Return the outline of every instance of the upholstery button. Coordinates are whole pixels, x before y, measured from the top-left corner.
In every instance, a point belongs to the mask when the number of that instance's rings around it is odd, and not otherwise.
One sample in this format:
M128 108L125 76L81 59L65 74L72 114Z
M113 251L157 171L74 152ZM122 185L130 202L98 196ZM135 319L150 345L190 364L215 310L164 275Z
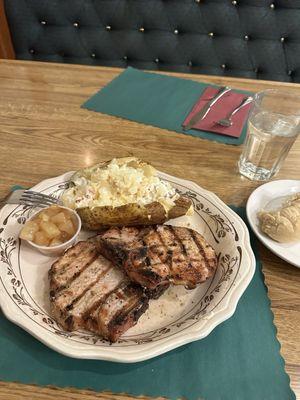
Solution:
M124 54L123 58L126 62L128 59L129 58L125 55Z
M245 35L244 38L244 40L248 41L249 40L249 36L247 35Z
M176 35L179 33L178 29L175 29L174 31L174 35L175 33Z
M139 30L139 31L143 33L145 31L144 27L140 27Z
M79 27L79 23L78 22L74 22L73 25L74 27L78 28Z
M33 49L29 49L29 53L34 54L35 52L35 50Z
M233 0L232 3L235 7L237 5L237 1L235 0Z
M187 65L190 67L194 66L193 65L192 61L188 61Z
M283 37L281 37L280 40L282 43L285 42L285 38Z
M288 74L290 77L293 73L293 71L291 70L290 71L289 69Z
M47 24L45 20L41 20L43 21L40 21L41 25L46 25Z
M214 37L214 33L213 32L209 32L211 33L208 33L209 38L210 37Z
M96 56L95 52L94 54L93 52L91 55L92 58L95 58Z
M109 25L107 25L106 28L107 31L111 31L111 26Z
M159 58L155 58L154 62L157 63L161 62L160 61Z
M275 7L275 6L272 2L270 5L271 10L272 9L276 8Z
M223 63L221 66L222 69L225 69L226 67L225 63L224 65Z

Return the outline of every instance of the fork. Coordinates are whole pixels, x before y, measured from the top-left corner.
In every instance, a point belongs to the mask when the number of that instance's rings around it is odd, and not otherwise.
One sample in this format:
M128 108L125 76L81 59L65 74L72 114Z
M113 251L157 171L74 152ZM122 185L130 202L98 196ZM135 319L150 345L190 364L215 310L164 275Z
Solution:
M233 125L232 119L233 115L234 115L242 108L253 101L253 97L249 96L250 97L245 97L239 105L232 111L228 114L226 118L220 119L222 120L217 121L217 124L225 127L229 127Z
M46 207L53 204L62 204L62 202L58 199L52 196L48 195L38 192L30 190L15 190L5 201L4 199L4 203L9 204L19 204L29 206L33 206Z

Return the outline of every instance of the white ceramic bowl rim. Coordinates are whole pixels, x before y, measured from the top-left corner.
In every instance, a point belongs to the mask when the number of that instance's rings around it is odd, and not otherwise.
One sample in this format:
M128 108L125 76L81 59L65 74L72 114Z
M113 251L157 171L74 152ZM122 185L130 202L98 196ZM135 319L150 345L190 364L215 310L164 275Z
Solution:
M33 242L29 240L24 239L27 242L32 246L38 249L45 250L53 250L53 251L62 249L63 248L69 244L78 236L81 229L81 220L79 216L76 211L70 208L64 206L58 205L59 208L62 208L67 210L76 217L77 223L78 224L77 229L74 235L67 241L55 246L44 246L38 245ZM31 220L38 214L44 210L51 207L52 206L49 206L35 212L26 222L27 222Z

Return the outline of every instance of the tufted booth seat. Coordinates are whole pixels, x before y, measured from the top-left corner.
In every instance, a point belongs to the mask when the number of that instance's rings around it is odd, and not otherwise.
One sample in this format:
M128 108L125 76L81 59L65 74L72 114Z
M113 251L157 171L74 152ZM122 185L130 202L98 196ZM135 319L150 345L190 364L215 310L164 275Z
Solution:
M300 82L300 0L140 0L4 0L6 14L17 59L122 67L131 66L143 69L172 71L253 78L293 82Z

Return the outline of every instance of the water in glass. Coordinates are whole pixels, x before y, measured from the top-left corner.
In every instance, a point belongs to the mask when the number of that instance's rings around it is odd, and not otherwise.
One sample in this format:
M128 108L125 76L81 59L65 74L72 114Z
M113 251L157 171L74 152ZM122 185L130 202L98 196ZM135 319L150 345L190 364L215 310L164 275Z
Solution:
M248 123L248 131L242 154L239 161L239 170L241 174L252 180L265 180L269 179L276 174L288 153L297 136L297 132L299 121L298 117L291 115L287 115L271 112L270 110L256 109L251 113Z

